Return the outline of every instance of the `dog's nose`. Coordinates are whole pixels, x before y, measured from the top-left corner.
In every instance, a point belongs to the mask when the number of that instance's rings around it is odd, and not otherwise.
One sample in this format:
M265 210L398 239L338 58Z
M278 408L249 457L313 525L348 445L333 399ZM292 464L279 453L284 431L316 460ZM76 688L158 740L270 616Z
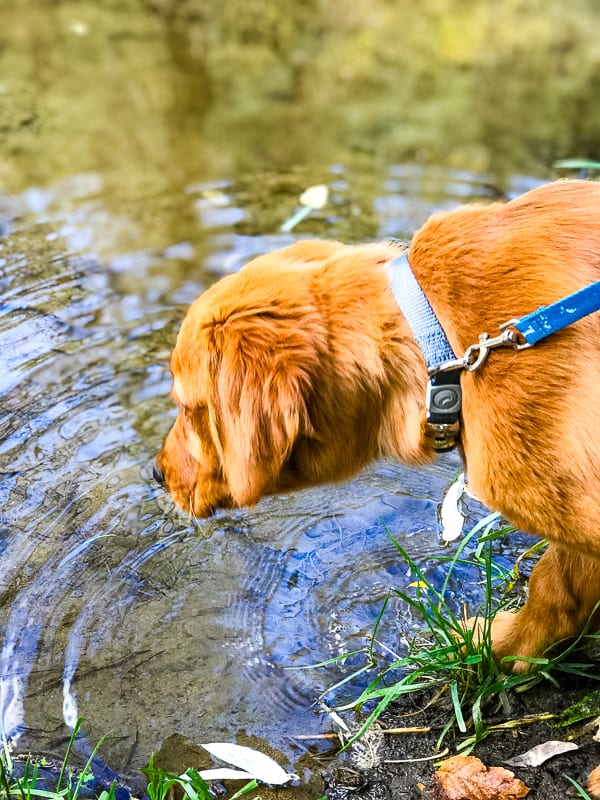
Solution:
M153 466L152 472L154 480L160 485L163 486L165 485L165 481L164 474L155 463Z

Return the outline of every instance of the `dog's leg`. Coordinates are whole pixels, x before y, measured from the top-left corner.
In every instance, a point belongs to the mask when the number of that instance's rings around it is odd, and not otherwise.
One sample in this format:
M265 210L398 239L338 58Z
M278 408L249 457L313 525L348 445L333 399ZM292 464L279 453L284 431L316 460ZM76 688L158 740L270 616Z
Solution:
M596 767L590 775L586 788L590 795L594 798L600 798L600 767Z
M562 639L575 636L583 631L600 599L600 562L588 554L581 555L552 543L533 570L529 583L529 598L519 613L501 612L493 620L491 630L493 653L499 661L506 656L519 656L532 657L541 656L550 645ZM512 667L515 672L524 672L532 667L527 661L516 661ZM590 633L599 627L600 615L597 611L590 625Z

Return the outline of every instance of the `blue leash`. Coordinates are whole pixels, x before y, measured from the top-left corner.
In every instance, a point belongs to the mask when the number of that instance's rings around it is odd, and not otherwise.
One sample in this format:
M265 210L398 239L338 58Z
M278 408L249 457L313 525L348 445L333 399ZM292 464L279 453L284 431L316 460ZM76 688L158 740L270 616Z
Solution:
M588 315L600 310L600 280L546 307L542 307L516 321L512 322L512 326L519 332L529 346Z
M444 331L412 271L407 254L403 254L389 263L391 289L402 312L407 320L422 351L428 368L429 380L427 392L427 422L431 427L436 449L442 450L449 449L456 444L461 403L460 375L462 370L475 371L485 362L490 350L503 346L519 350L526 349L582 318L600 310L600 280L548 306L543 306L519 319L512 319L500 326L500 334L494 337L482 332L477 343L468 347L462 358L456 356L449 343Z
M527 348L584 317L600 310L600 281L595 282L548 306L541 306L537 310L518 319L512 319L500 326L500 336L491 337L486 333L480 335L478 343L470 346L462 358L456 356L436 316L412 271L406 252L390 262L390 284L395 297L423 352L430 375L458 369L473 371L482 364L490 350L500 346L508 346L518 350Z

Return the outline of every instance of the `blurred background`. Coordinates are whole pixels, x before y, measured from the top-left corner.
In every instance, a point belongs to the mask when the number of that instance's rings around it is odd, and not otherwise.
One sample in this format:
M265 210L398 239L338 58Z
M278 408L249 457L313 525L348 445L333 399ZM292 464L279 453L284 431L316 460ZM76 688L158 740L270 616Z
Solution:
M305 0L301 3L249 0L211 3L200 0L74 0L3 0L0 9L1 184L11 190L52 183L74 174L96 172L113 185L140 190L149 185L156 189L199 177L230 178L310 166L325 169L334 164L374 168L404 162L431 164L489 174L501 185L515 172L546 174L554 159L567 156L599 156L597 101L600 81L597 4L592 0L505 0L423 0L419 4L378 0Z
M452 454L418 474L391 463L378 464L349 483L278 498L194 525L151 483L151 464L175 413L169 398L169 354L186 307L201 290L254 255L311 235L356 242L393 236L407 239L432 211L464 202L502 200L567 173L552 166L558 158L600 159L600 14L596 0L335 0L0 0L0 723L18 746L46 752L61 750L79 714L89 740L110 733L102 751L109 768L129 781L148 756L178 735L194 742L237 739L241 731L264 738L293 762L300 752L290 735L327 730L330 722L311 707L317 693L347 674L346 664L328 670L286 671L360 648L367 640L390 586L403 587L410 578L387 537L386 528L400 539L432 581L440 583L438 505L460 466ZM379 630L382 661L404 648L421 621L397 601ZM330 201L287 234L279 226L297 210L299 194L310 184L327 184ZM476 579L464 575L456 597L478 602ZM518 538L499 546L498 559L508 562L523 546ZM484 510L465 509L475 520Z

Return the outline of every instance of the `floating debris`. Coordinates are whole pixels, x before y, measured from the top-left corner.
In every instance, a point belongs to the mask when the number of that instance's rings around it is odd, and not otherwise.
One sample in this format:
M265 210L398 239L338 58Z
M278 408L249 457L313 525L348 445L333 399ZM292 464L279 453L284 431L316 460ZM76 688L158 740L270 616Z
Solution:
M465 480L465 474L461 471L447 490L443 500L439 514L439 519L442 530L441 537L444 542L452 542L459 538L463 529L466 516L463 512L462 507L462 498L466 491Z
M286 232L290 232L295 226L309 215L314 210L322 209L326 204L328 200L328 186L321 184L308 187L300 196L299 200L301 207L294 215L281 225L280 230Z

